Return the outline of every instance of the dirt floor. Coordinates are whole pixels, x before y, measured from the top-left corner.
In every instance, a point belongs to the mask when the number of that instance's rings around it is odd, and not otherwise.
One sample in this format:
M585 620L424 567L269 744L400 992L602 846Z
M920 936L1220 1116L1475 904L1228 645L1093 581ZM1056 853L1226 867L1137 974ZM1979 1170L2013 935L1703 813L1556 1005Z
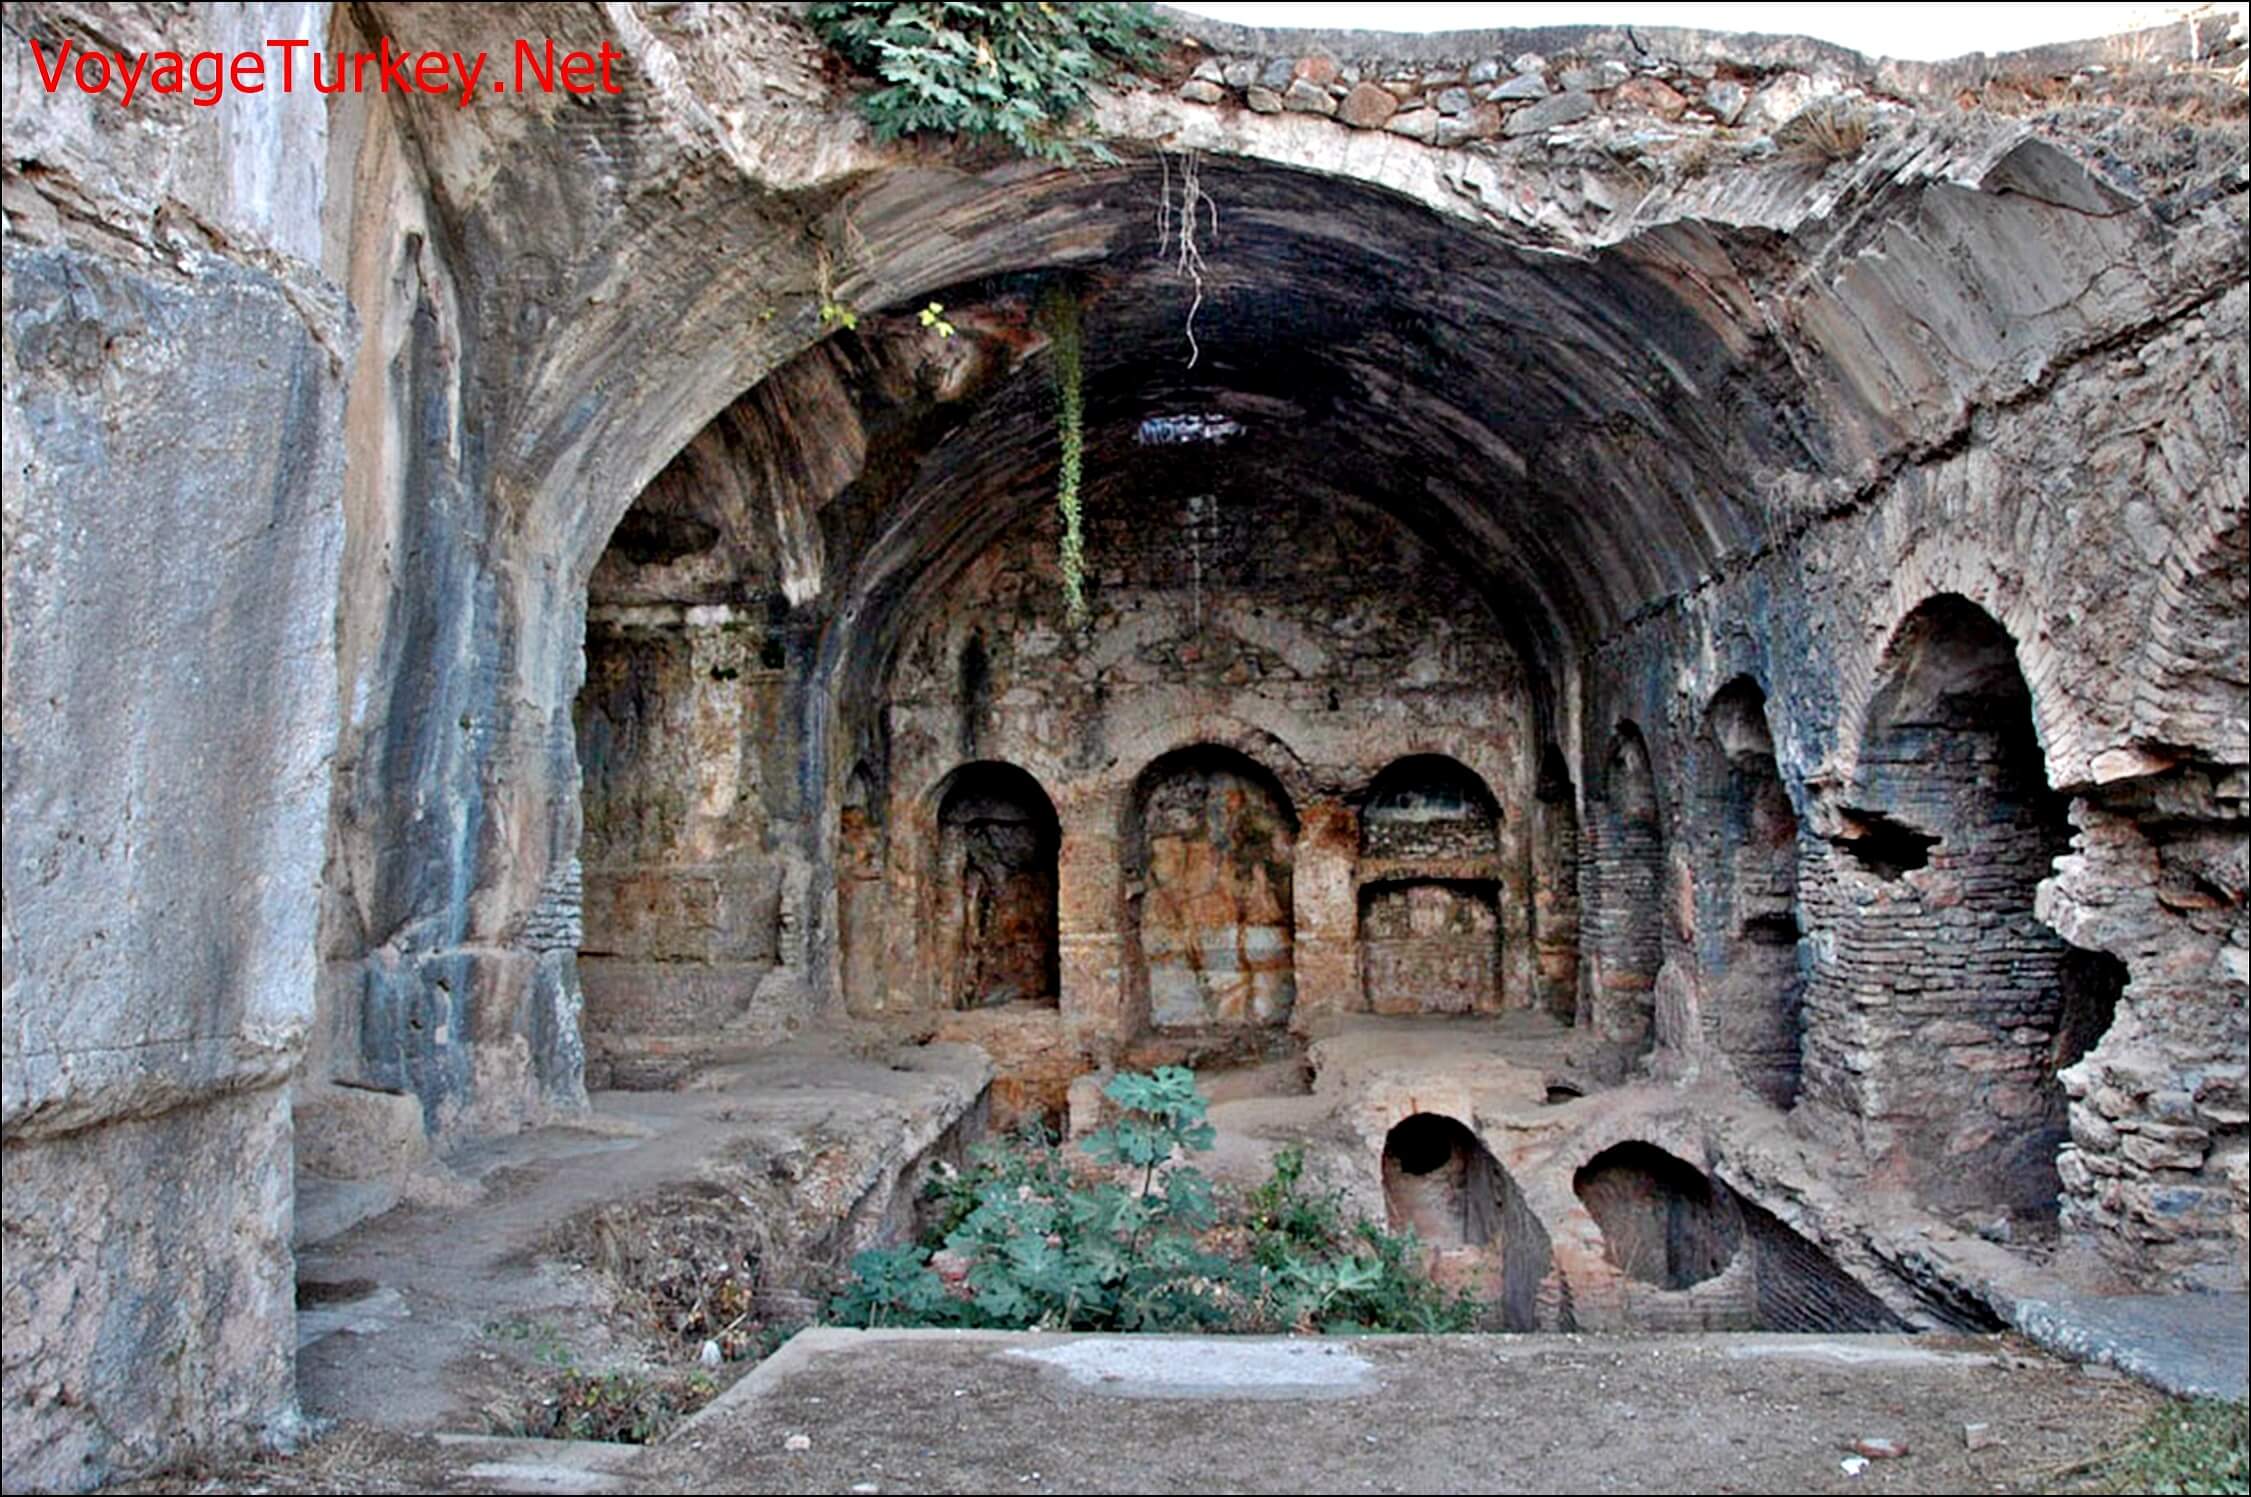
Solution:
M646 1448L405 1436L346 1425L293 1458L117 1491L252 1492L444 1491L815 1492L1950 1492L2070 1490L2076 1467L2138 1424L2159 1396L2102 1369L2095 1376L2011 1339L1978 1337L1564 1336L1253 1340L827 1331L805 1333L663 1445ZM1854 1471L1856 1441L1905 1446Z
M854 1240L896 1237L911 1164L975 1117L987 1070L977 1053L937 1047L894 1057L780 1055L718 1073L678 1093L608 1094L580 1124L498 1141L448 1162L459 1195L403 1207L301 1248L301 1398L324 1432L293 1455L114 1488L126 1492L1040 1492L1373 1491L1945 1492L2073 1490L2090 1462L2138 1426L2163 1396L2107 1367L2083 1368L2016 1337L1642 1334L1265 1339L811 1330L758 1363L771 1329L805 1319L818 1305L770 1305L785 1267L838 1259ZM1204 1164L1235 1185L1263 1177L1279 1144L1312 1138L1355 1160L1372 1148L1291 1061L1212 1077L1221 1145ZM1541 1132L1604 1102L1553 1103L1545 1092L1575 1061L1544 1038L1491 1026L1435 1036L1368 1034L1359 1085L1419 1084L1415 1044L1491 1073ZM599 1441L527 1437L587 1431L576 1399L589 1381L620 1376L663 1397L656 1426L717 1392L716 1401L654 1445L615 1443L625 1421L604 1417ZM2079 1355L2129 1365L2143 1341L2166 1353L2193 1336L2171 1319L2149 1327L2129 1319L2077 1338L2043 1335ZM2235 1354L2221 1381L2240 1386L2241 1296L2224 1319L2198 1305ZM1350 1035L1323 1051L1358 1077ZM1959 1252L2001 1252L1969 1235ZM720 1227L763 1223L749 1240Z

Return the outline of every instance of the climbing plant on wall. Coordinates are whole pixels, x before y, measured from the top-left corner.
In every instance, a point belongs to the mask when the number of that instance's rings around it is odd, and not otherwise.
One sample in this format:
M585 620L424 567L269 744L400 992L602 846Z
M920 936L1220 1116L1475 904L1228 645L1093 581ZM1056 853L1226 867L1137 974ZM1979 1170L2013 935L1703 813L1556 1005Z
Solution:
M927 134L999 138L1026 155L1072 165L1080 148L1100 161L1112 159L1099 142L1086 139L1078 123L1093 86L1123 67L1147 64L1159 52L1163 24L1147 5L1118 3L893 3L865 0L861 3L815 3L805 13L815 33L853 68L880 78L885 85L861 97L859 107L881 140Z
M1055 287L1042 298L1038 319L1051 340L1052 370L1057 399L1057 429L1060 447L1057 483L1057 507L1062 527L1059 558L1066 614L1072 627L1085 622L1084 557L1080 495L1084 450L1081 310L1077 297L1067 288Z

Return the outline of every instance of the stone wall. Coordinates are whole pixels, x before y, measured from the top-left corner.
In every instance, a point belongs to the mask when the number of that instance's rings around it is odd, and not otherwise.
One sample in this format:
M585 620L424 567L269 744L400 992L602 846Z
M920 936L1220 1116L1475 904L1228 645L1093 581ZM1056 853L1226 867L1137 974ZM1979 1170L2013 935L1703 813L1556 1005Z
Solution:
M1612 739L1598 797L1582 843L1583 949L1586 957L1584 1006L1579 1017L1604 1038L1632 1049L1646 1048L1654 1032L1657 981L1665 950L1664 906L1667 868L1661 806L1649 750L1638 727L1625 722Z
M334 621L340 547L341 401L354 324L324 266L325 106L310 95L197 108L175 94L123 114L114 101L40 89L27 39L119 48L256 46L271 28L322 34L325 6L171 14L144 7L10 6L5 29L4 439L5 897L0 1163L4 1163L4 1485L76 1489L165 1461L291 1438L296 1428L289 1085L314 1013L314 923L337 700Z
M666 1037L707 1034L746 1022L752 994L777 965L783 868L770 843L762 751L780 732L780 672L761 663L761 628L728 605L598 605L589 622L587 681L577 702L586 916L577 969L584 994L590 1085L625 1084L637 1078L624 1049L662 1050Z
M1722 685L1742 672L1766 683L1781 782L1801 820L1798 908L1809 963L1837 973L1848 901L1833 836L1851 837L1860 733L1884 672L1885 648L1917 605L1947 593L1969 599L2006 629L2028 692L2045 787L2069 802L2070 849L2051 840L2020 864L2013 896L2072 946L2122 959L2128 976L2113 1022L2084 1060L2064 1072L2072 1137L2059 1158L2061 1219L2143 1283L2240 1283L2246 1198L2234 1099L2245 1038L2245 904L2238 898L2246 827L2240 741L2228 741L2239 689L2220 680L2243 667L2241 631L2216 626L2221 600L2245 595L2243 562L2207 538L2240 532L2246 460L2234 449L2247 421L2240 400L2245 302L2240 287L2199 290L2201 256L2240 257L2242 239L2192 240L2159 273L2186 287L2177 302L2123 328L2105 348L2048 375L2038 399L1975 416L1960 441L1889 475L1865 498L1625 632L1601 652L1604 709L1658 722L1688 754ZM1808 1114L1840 1148L1839 1171L1854 1170L1864 1138L1850 1103L1809 1100ZM2206 650L2216 663L2186 668L2208 694L2199 708L2162 663ZM2086 562L2137 531L2134 555L2171 559L2151 568ZM1820 1024L1809 1010L1809 1060L1857 1030ZM2020 913L2014 928L2053 962L2064 952ZM2144 736L2161 716L2180 727L2176 740Z
M1697 794L1689 803L1700 833L1692 872L1697 930L1695 955L1703 999L1704 1043L1756 1091L1777 1106L1789 1108L1797 1099L1801 1073L1803 976L1800 969L1797 898L1798 820L1776 765L1762 690L1740 677L1716 696L1705 732L1693 747Z
M1968 605L1942 597L1912 615L1892 645L1892 665L1874 705L1854 784L1844 796L1809 918L1832 935L1815 964L1807 999L1806 1082L1813 1102L1858 1125L1879 1169L1907 1179L1928 1199L1948 1206L2042 1214L2056 1199L2053 1159L2063 1136L2063 1094L2054 1072L2078 1057L2057 1053L2064 1003L2064 943L2033 916L2034 889L2069 842L2062 804L2044 786L2031 712L2009 641L1997 624Z
M1219 492L1152 514L1142 493L1123 487L1090 503L1087 522L1094 623L1083 635L1062 627L1052 521L1032 518L976 560L903 645L887 720L889 909L917 909L935 786L965 751L1025 768L1054 799L1062 822L1063 1007L1099 1029L1125 1037L1141 1023L1282 1022L1294 1012L1363 1008L1362 908L1382 908L1381 883L1457 898L1449 880L1477 882L1454 924L1487 955L1480 972L1462 971L1452 999L1431 989L1429 1005L1530 1003L1530 895L1538 878L1528 841L1532 704L1516 657L1465 582L1407 531L1363 509L1320 513L1257 482L1255 467L1233 462L1202 475ZM1413 754L1459 755L1482 803L1471 818L1411 816L1377 789L1385 768ZM865 1012L937 1004L925 932L893 919L888 989L847 999ZM989 684L980 695L958 690L964 654L974 646Z

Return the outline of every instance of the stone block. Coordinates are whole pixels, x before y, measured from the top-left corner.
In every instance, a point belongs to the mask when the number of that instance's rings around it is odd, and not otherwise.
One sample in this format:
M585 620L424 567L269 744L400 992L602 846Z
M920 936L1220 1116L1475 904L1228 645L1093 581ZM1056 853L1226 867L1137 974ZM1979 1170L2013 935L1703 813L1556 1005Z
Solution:
M289 1091L279 1085L48 1139L11 1141L4 1152L4 1271L5 1407L4 1483L8 1491L76 1491L128 1472L188 1459L216 1459L295 1439L300 1430L294 1377L295 1267L288 1233L292 1183Z
M1337 111L1337 102L1324 85L1317 84L1304 77L1294 78L1282 95L1280 102L1282 108L1288 111L1333 116Z
M1537 134L1585 119L1595 112L1596 103L1590 92L1576 91L1556 94L1517 111L1509 116L1504 127L1504 133L1512 138Z
M1376 85L1363 82L1353 87L1338 106L1338 117L1345 123L1357 129L1378 129L1398 111L1398 102L1390 92Z

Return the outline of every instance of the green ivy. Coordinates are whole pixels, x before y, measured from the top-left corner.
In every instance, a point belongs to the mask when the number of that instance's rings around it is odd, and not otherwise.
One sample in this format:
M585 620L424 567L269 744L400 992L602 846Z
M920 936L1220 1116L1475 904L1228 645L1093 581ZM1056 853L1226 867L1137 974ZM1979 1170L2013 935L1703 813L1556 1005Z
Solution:
M1080 307L1076 297L1066 290L1054 289L1042 300L1039 319L1051 342L1052 370L1057 396L1057 430L1060 447L1057 482L1057 510L1063 527L1059 547L1059 562L1067 620L1074 629L1084 624L1087 616L1084 576L1085 559L1080 492L1084 455L1083 360Z
M1111 3L886 3L816 3L806 13L814 32L856 70L879 77L885 85L862 97L860 107L882 141L920 133L999 138L1026 155L1072 165L1076 146L1107 162L1109 153L1077 132L1092 87L1123 66L1142 66L1158 56L1163 24L1147 5Z

